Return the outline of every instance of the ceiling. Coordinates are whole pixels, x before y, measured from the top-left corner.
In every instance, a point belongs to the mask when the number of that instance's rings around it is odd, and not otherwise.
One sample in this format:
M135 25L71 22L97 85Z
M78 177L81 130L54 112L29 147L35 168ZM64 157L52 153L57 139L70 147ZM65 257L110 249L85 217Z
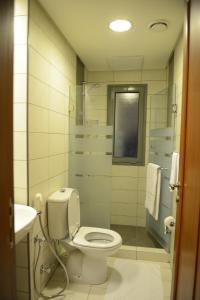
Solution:
M184 11L184 0L56 0L39 0L42 5L57 25L86 66L88 70L108 70L151 69L155 69L164 68L174 47L182 28ZM108 27L109 21L117 19L124 19L132 20L133 26L129 32L120 33L112 32ZM163 32L152 32L147 29L148 25L153 21L158 20L167 20L169 25L168 30Z

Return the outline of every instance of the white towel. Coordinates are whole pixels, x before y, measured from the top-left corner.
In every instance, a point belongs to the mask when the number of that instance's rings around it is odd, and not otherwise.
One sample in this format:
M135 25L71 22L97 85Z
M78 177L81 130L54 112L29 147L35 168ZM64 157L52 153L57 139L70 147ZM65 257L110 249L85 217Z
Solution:
M177 185L178 183L179 167L179 153L175 152L173 152L172 157L171 171L169 183L169 187L172 186ZM170 187L170 191L174 191L171 189Z
M147 172L146 191L146 197L145 206L148 210L151 215L157 220L158 220L159 212L160 197L161 177L161 170L160 166L152 163L149 163L147 167Z

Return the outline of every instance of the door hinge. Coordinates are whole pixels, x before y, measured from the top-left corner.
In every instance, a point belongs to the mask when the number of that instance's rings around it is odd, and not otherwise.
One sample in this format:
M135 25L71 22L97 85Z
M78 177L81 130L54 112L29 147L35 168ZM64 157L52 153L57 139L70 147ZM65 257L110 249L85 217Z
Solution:
M14 207L13 203L12 198L10 198L9 205L9 218L10 232L9 236L10 248L13 248L14 246L14 240L13 229L13 225L14 211Z

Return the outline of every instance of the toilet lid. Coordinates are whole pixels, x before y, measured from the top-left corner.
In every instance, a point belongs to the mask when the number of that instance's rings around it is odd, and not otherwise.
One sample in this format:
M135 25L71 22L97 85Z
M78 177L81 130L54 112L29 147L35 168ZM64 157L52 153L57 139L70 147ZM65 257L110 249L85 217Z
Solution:
M78 246L93 248L100 248L105 249L112 248L121 244L122 243L122 239L120 235L116 232L108 229L99 228L91 227L80 227L73 240L73 243Z
M68 223L69 237L71 241L79 229L80 227L80 205L79 194L77 190L73 189L68 189L70 190L70 194L68 202Z

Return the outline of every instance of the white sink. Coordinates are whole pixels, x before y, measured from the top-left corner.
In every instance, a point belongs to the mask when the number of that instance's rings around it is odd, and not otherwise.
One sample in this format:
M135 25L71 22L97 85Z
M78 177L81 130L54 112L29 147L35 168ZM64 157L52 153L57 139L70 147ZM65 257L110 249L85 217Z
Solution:
M30 232L32 228L37 215L37 211L33 208L29 206L17 204L14 204L14 209L15 229L15 242L16 244L21 240Z

